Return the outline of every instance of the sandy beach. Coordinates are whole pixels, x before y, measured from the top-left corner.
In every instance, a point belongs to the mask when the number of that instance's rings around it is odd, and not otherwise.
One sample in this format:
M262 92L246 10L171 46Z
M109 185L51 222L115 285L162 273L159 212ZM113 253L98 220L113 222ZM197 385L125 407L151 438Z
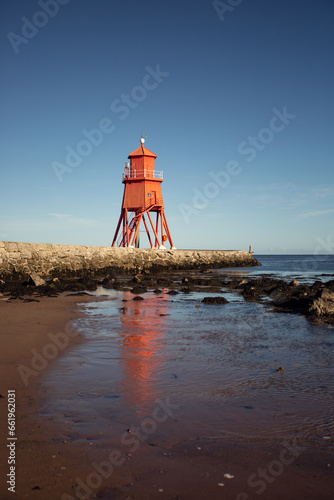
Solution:
M55 362L65 351L83 340L82 335L70 327L70 322L82 314L76 307L79 298L74 295L54 298L39 297L38 301L26 302L20 300L0 301L0 315L1 349L0 359L1 373L1 447L0 451L1 465L1 498L35 498L36 493L41 498L60 498L63 487L58 490L59 480L57 469L53 456L58 454L62 429L47 425L45 418L41 418L39 413L46 392L43 385L43 380L47 371L52 370ZM15 466L15 495L7 490L10 485L6 483L10 465L8 463L9 452L7 446L8 439L7 410L7 395L10 390L15 390L16 449ZM80 296L80 302L93 299L90 297ZM71 451L65 455L71 460ZM73 455L72 459L75 463L77 459Z

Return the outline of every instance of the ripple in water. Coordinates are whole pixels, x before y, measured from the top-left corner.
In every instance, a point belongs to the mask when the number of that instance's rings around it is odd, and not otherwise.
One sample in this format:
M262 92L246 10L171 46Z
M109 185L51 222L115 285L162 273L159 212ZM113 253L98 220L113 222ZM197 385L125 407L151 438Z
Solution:
M186 302L181 294L177 296L145 294L143 301L133 301L132 293L111 291L104 302L85 304L86 315L76 323L88 339L58 361L56 369L48 378L53 390L53 400L48 402L49 411L59 414L71 410L73 419L85 419L85 431L97 428L110 431L110 421L116 433L151 414L158 398L168 398L179 407L175 412L175 417L158 428L156 439L165 441L206 437L223 438L233 435L251 439L272 439L295 438L319 446L333 447L334 426L333 421L333 392L334 386L333 361L334 329L310 325L304 318L296 315L271 313L261 304L246 303L233 294L223 294L230 302L224 305L202 305L201 301L205 293L188 294ZM282 365L284 372L276 371Z

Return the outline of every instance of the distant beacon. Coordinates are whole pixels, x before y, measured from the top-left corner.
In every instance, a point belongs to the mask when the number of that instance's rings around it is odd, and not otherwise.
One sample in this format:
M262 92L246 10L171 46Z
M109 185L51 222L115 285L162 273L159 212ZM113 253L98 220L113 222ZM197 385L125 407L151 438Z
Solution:
M163 172L155 171L155 160L158 156L144 147L145 138L141 138L141 146L129 155L130 163L126 163L123 175L124 192L121 213L112 243L112 247L139 247L139 234L141 222L143 223L151 248L165 249L165 242L169 242L171 249L175 249L170 232L165 213L161 184L163 181ZM155 211L157 219L153 222L151 215ZM148 230L150 226L152 231Z

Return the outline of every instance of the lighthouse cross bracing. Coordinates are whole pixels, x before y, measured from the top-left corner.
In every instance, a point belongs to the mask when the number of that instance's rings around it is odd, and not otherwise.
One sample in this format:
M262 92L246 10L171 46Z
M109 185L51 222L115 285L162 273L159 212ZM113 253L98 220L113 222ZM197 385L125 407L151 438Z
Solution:
M142 222L151 248L165 249L164 243L168 241L172 249L175 249L165 214L161 185L163 181L163 171L155 171L155 160L158 156L144 147L145 138L141 137L141 147L129 155L130 163L127 163L124 169L122 181L124 185L124 192L121 212L114 237L112 247L139 247L139 238L141 222ZM154 212L156 214L155 221L151 218Z

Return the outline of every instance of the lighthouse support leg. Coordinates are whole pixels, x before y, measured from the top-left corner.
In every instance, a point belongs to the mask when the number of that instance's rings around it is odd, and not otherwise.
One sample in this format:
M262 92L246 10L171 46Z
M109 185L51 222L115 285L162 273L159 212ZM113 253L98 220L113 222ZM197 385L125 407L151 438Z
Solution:
M149 212L147 212L147 214L149 218L151 224L155 237L156 245L160 246L160 244L157 232L155 228L151 217Z
M136 240L139 235L139 229L140 225L143 215L141 214L138 219L134 226L135 229L133 238L132 243L133 246L136 241Z
M160 249L165 249L164 242L164 225L163 214L163 210L160 210L159 213L160 213L161 223L161 237L162 243L160 247Z
M143 220L144 224L147 234L151 248L153 248L153 244L150 236L148 227L146 221L144 214L143 216Z
M140 235L139 231L137 232L136 233L135 244L135 248L139 248L140 246Z
M123 246L128 248L129 244L129 234L128 215L128 209L125 209L124 212L124 224L123 228L124 238L124 242Z
M159 228L159 212L157 212L156 221L156 233L158 236ZM158 248L158 242L157 237L155 241L155 247L153 248Z
M112 247L114 247L116 243L117 238L121 223L122 223L123 219L123 210L122 210L120 215L118 223L113 240L112 245Z
M162 215L164 222L164 224L167 235L171 248L174 248L174 246L171 235L167 221L167 219L164 211L163 209Z

